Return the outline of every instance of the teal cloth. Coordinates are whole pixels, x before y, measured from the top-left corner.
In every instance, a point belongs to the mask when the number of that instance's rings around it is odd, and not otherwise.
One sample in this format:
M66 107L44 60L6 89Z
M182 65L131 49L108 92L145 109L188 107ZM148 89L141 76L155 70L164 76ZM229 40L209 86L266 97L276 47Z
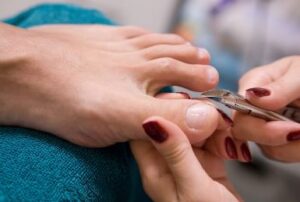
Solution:
M101 149L92 149L84 148L74 145L56 137L54 135L35 130L13 127L0 127L0 201L109 201L150 201L143 192L137 168L127 143L120 144ZM107 24L111 25L114 23L97 10L86 9L71 5L55 4L44 4L35 7L24 12L15 17L5 20L6 23L25 28L46 24Z

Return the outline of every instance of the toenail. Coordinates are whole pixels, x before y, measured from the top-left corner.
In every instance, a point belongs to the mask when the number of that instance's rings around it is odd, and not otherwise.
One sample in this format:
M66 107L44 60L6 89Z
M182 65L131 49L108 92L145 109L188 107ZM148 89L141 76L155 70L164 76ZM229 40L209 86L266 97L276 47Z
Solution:
M208 68L206 74L207 72L207 79L208 83L213 84L217 83L218 79L218 73L216 69L212 67L210 67Z
M194 129L201 129L204 125L206 123L205 119L206 120L209 114L210 112L211 114L211 107L205 104L196 104L191 106L187 109L186 116L186 122L189 128Z
M198 50L198 57L201 59L209 58L209 53L206 49L200 48Z

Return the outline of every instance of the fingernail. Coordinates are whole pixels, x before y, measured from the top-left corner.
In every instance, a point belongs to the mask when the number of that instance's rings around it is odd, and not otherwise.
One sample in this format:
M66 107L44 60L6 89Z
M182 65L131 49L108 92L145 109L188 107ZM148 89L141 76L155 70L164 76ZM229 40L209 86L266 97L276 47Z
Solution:
M247 90L246 89L247 94L254 95L258 97L262 97L269 96L271 94L270 90L264 88L260 88L258 87L256 88L251 88Z
M246 143L243 143L241 146L241 150L243 157L247 162L251 162L252 160L252 156L248 146Z
M143 126L144 130L149 137L153 140L159 143L161 143L165 141L167 139L168 135L165 131L158 123L159 122L154 121L151 121L143 123Z
M195 129L197 130L202 128L206 121L204 120L207 119L208 114L211 113L211 107L205 104L195 104L188 108L186 114L186 122L189 128L190 127L191 129Z
M219 75L216 69L212 67L210 67L206 70L207 76L207 80L209 83L213 83L213 84L217 83Z
M234 123L233 121L226 113L219 109L216 110L221 114L221 115L225 122L232 127Z
M178 92L176 93L182 94L185 98L186 99L191 99L190 95L188 93L184 92Z
M200 59L209 58L210 56L209 52L205 49L201 48L199 48L198 51L198 56Z
M232 138L228 137L226 137L225 142L225 148L228 155L231 159L237 159L238 157L237 151L234 141L233 142Z
M289 134L288 133L287 140L290 141L295 141L300 140L300 131L295 131L297 132L293 132Z

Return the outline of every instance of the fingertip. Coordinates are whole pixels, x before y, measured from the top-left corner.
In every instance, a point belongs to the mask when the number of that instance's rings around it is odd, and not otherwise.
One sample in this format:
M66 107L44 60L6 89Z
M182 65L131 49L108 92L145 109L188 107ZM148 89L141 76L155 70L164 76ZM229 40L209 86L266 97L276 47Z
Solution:
M147 119L143 122L143 126L144 130L149 138L156 143L162 143L166 142L170 139L171 142L177 141L178 142L188 142L187 138L181 129L177 125L166 119L159 116L152 116ZM180 141L177 140L180 139Z
M243 160L248 163L252 161L252 155L249 147L247 142L243 142L240 146L240 154Z
M271 91L269 89L260 87L253 87L255 88L250 88L246 90L246 97L255 97L259 98L269 96L271 95Z
M197 160L193 152L192 147L190 143L187 138L178 126L167 120L163 118L159 117L151 117L145 121L144 124L148 124L145 130L148 135L152 141L153 145L166 161L169 167L175 176L177 181L178 180L183 184L187 183L187 181L191 181L195 176L195 171L198 170L200 165ZM184 178L190 178L186 181L180 181ZM186 172L186 171L195 170L192 172ZM189 165L189 167L186 166Z
M225 144L225 146L226 156L230 158L228 159L236 160L238 159L238 155L237 148L235 143L231 137L226 137L224 142Z
M273 91L265 87L252 87L254 88L250 88L246 89L245 94L245 98L251 103L259 107L269 110L276 110L281 108L283 104L283 98L278 97L277 95L272 92Z
M232 129L233 136L239 140L248 141L252 141L264 145L277 146L285 144L289 142L289 134L296 131L300 131L300 124L294 122L288 121L271 121L267 122L264 120L240 114L236 120L235 118L235 123L236 123Z
M211 153L225 160L236 160L243 161L243 160L239 154L241 152L237 151L239 150L240 141L237 140L233 138L229 132L230 131L218 131L206 141L205 148L207 150Z
M149 119L144 122L143 123L143 127L145 132L151 140L152 140L157 143L162 143L166 141L168 137L168 133L165 130L161 125L158 120L154 117L151 119Z

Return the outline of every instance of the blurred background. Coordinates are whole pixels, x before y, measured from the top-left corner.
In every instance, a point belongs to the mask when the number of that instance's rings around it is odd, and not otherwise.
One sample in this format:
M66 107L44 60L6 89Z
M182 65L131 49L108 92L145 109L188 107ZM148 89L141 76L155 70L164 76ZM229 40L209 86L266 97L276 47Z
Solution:
M236 91L238 78L245 72L254 67L269 63L277 59L287 56L300 54L300 0L162 0L119 0L63 0L50 2L63 2L76 4L86 7L100 10L119 24L141 26L156 32L174 32L181 35L199 47L204 47L209 50L212 56L212 65L218 69L221 75L220 87ZM227 162L228 172L237 190L247 202L296 202L300 201L300 164L284 164L267 160L261 154L259 150L255 145L251 145L254 161L250 164L244 164L233 162ZM0 2L0 18L4 19L12 16L18 12L34 5L46 2L42 0L12 0Z

